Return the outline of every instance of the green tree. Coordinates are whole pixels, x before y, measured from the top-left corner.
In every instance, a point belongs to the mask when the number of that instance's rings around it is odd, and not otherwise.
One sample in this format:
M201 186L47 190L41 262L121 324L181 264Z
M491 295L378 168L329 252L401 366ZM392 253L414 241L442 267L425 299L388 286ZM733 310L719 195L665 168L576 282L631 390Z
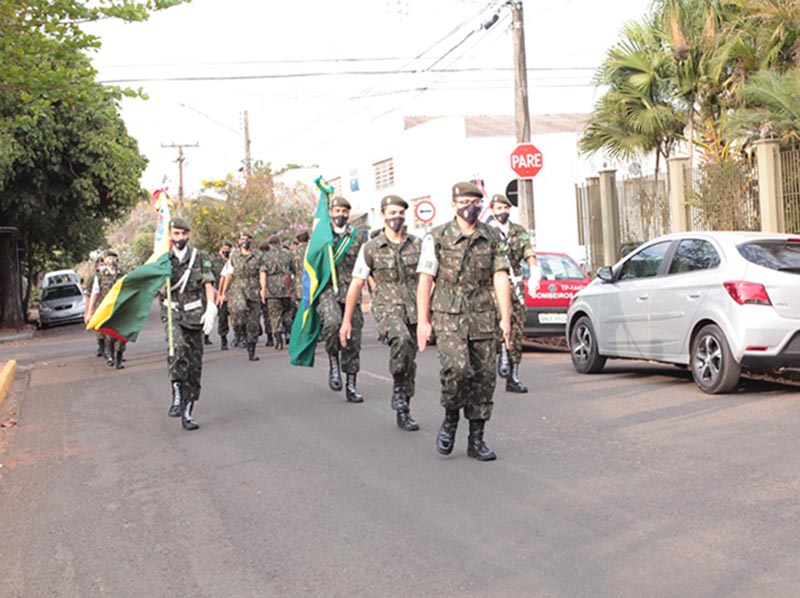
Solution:
M0 41L0 222L17 228L26 248L24 266L29 283L26 303L41 268L72 264L102 242L104 228L143 195L137 182L146 163L134 140L129 136L118 113L118 103L122 96L138 93L98 84L87 53L100 47L99 38L84 31L81 25L109 17L141 22L152 12L178 4L186 0L100 0L90 3L73 0L0 0L0 21L3 25ZM18 281L14 275L12 248L0 246L0 327L20 327L23 323Z

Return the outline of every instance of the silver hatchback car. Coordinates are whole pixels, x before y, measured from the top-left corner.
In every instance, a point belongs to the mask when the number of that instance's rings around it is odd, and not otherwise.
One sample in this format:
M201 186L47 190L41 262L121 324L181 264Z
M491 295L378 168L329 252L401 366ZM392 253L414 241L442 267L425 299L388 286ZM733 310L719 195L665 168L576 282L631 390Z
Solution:
M575 296L567 314L567 339L574 368L583 374L602 371L607 358L626 358L652 360L689 366L699 389L712 394L729 392L738 384L742 368L769 372L800 367L800 235L735 232L693 232L667 235L646 243L611 267L601 268L593 282Z

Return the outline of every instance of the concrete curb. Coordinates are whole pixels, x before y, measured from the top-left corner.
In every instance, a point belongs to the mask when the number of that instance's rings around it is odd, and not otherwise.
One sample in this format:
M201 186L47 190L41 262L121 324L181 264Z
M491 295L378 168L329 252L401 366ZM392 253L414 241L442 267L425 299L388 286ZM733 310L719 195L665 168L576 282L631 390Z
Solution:
M7 333L0 333L0 344L8 342L31 339L34 335L34 330L26 330L21 332Z
M17 368L17 362L13 359L8 361L0 372L0 406L1 406L7 394Z

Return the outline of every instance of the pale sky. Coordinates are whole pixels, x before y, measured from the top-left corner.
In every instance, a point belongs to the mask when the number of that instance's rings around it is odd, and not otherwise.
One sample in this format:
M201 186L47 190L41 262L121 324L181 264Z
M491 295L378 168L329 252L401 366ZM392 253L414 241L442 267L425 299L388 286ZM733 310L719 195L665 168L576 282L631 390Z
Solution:
M289 163L324 166L327 156L340 152L408 115L513 114L513 46L509 9L501 2L470 0L311 0L302 1L196 0L188 4L158 13L147 22L135 24L101 23L90 29L102 36L103 48L93 58L100 80L144 89L150 100L124 100L122 114L129 130L150 162L141 182L150 191L165 182L174 196L178 187L177 150L162 148L162 143L200 144L185 150L184 190L188 197L200 190L200 180L221 178L240 169L244 156L243 112L249 115L252 158L270 162L277 168ZM651 0L526 0L524 6L530 113L589 112L599 92L591 85L594 72L625 22L643 17ZM479 27L497 11L500 19L486 31Z

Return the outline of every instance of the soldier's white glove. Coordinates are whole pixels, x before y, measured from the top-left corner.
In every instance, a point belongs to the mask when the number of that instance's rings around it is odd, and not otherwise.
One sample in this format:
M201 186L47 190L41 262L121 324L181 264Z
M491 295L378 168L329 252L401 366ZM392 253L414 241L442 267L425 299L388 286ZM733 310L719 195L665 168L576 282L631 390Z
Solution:
M216 305L212 302L208 302L207 307L204 313L201 317L200 321L203 326L203 331L204 335L208 335L213 331L214 321L217 315L218 310Z
M529 267L529 277L527 281L527 292L530 297L535 299L539 289L539 284L541 280L541 271L538 265L533 266Z

